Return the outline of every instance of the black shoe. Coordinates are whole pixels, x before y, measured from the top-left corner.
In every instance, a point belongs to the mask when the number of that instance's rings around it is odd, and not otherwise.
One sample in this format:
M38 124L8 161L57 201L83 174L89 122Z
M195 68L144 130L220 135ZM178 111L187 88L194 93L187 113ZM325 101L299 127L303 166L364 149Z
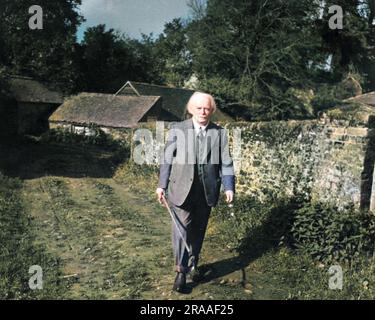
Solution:
M175 291L180 292L180 293L184 291L186 286L186 277L185 273L178 272L176 276L174 284L172 290Z

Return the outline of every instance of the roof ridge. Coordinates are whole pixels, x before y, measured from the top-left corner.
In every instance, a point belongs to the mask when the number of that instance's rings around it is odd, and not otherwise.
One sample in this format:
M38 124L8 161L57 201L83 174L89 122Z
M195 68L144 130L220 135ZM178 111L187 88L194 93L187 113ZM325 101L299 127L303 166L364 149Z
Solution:
M147 83L134 81L127 81L133 84L138 84L143 85L156 87L168 89L182 90L195 92L195 90L185 88L177 87L171 87L164 85L159 85Z
M130 95L125 95L123 94L115 96L111 93L107 93L89 92L80 92L80 93L72 95L72 97L78 97L83 95L94 96L100 96L107 97L105 96L116 98L133 98L135 99L140 98L151 99L155 98L159 98L162 96L152 95L142 95L138 96Z
M374 95L375 93L375 91L371 91L371 92L366 93L352 97L346 99L343 101L347 101L357 99L365 96Z

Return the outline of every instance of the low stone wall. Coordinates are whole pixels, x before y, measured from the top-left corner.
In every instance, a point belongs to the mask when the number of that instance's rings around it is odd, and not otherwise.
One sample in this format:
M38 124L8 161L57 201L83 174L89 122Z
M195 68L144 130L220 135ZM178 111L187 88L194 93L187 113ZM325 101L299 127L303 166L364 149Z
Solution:
M346 122L324 123L317 121L290 121L284 122L234 123L225 127L231 132L235 129L240 129L242 138L241 155L234 160L237 167L237 192L244 194L253 195L264 201L273 197L292 196L298 194L311 195L313 199L332 202L341 208L353 203L358 207L370 207L374 158L374 129L370 129L365 126L350 127Z

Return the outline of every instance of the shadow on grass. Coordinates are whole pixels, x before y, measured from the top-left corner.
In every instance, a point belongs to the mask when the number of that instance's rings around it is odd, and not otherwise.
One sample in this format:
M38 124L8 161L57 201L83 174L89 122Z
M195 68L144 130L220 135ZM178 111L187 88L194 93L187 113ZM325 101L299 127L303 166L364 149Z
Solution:
M204 279L198 283L193 282L188 284L188 289L189 293L195 287L200 284L209 282L237 271L242 270L242 281L244 286L247 282L245 269L249 264L262 256L266 253L279 247L281 240L284 244L291 245L291 239L290 232L293 221L294 212L303 206L303 201L296 197L283 201L269 211L262 224L249 230L246 237L241 241L236 250L238 254L236 257L222 260L200 266L206 271ZM257 204L260 208L263 205Z
M92 145L75 145L64 143L40 142L32 138L13 138L12 140L0 141L0 171L10 177L17 177L25 180L37 178L45 176L57 176L75 178L91 177L96 178L111 178L119 165L129 158L129 150L121 149L116 150Z

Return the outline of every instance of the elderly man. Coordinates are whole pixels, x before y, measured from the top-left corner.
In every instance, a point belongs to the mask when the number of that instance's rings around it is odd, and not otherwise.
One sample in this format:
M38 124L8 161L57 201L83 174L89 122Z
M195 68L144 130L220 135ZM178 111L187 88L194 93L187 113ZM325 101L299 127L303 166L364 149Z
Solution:
M187 111L192 115L191 119L178 123L171 127L166 144L163 161L161 165L158 187L156 191L160 203L164 203L166 190L168 195L168 203L173 215L172 232L172 241L175 258L175 268L177 273L173 287L174 291L183 292L186 285L186 274L192 270L188 262L194 260L194 265L197 266L211 210L218 202L221 185L223 185L227 202L232 203L234 196L234 189L235 181L233 163L229 152L227 135L224 129L209 120L216 109L216 105L212 96L208 94L197 92L191 98L187 106ZM198 281L201 276L199 269L195 269L192 281Z

